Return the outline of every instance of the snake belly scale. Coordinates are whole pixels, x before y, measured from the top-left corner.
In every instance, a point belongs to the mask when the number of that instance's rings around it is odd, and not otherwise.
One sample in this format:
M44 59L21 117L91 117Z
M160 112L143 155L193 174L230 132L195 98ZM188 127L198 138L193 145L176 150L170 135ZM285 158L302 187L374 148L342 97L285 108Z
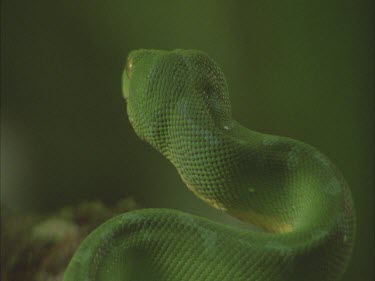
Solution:
M144 209L117 216L101 225L84 240L73 257L64 276L64 281L148 281L292 281L296 280L315 281L339 280L346 268L354 245L355 219L350 190L341 173L324 155L311 146L289 138L263 134L247 129L233 119L228 94L228 87L222 71L204 52L193 50L160 51L156 50L136 50L129 54L123 77L123 92L126 102L129 119L137 135L154 147L173 163L188 188L207 203L246 223L257 225L263 231L253 231L217 223L204 218L169 209Z

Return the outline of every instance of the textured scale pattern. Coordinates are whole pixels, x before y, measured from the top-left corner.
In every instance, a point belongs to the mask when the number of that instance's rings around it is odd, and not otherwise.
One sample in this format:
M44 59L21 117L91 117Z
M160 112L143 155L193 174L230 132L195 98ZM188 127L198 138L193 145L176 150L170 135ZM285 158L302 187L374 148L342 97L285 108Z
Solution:
M224 76L218 66L203 52L192 50L159 51L153 50L137 50L129 55L126 68L123 75L123 91L130 121L138 136L156 148L172 162L189 189L208 204L245 222L257 225L265 231L254 231L221 224L174 210L148 209L132 212L115 217L102 225L84 240L71 261L64 277L65 281L97 280L114 281L142 281L146 280L163 281L286 281L301 280L320 281L339 280L347 265L354 243L355 220L350 191L341 174L325 156L309 145L287 138L257 133L242 126L232 118L227 85Z

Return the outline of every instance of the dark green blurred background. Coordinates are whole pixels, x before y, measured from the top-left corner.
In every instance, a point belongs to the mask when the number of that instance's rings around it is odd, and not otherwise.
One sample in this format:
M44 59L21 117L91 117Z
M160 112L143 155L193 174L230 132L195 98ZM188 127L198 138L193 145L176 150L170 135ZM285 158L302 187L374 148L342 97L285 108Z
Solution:
M357 245L349 268L344 280L373 280L374 242L374 148L374 72L373 1L330 0L326 1L248 1L246 5L227 1L2 1L2 16L1 147L1 202L13 209L48 211L87 200L100 199L110 204L129 194L146 207L169 207L213 217L218 215L187 190L173 167L162 156L136 137L128 121L121 92L121 75L127 53L135 48L154 48L159 49L192 48L204 50L222 66L229 83L234 117L248 127L263 132L292 137L312 144L331 158L343 172L352 189L357 210L358 224Z

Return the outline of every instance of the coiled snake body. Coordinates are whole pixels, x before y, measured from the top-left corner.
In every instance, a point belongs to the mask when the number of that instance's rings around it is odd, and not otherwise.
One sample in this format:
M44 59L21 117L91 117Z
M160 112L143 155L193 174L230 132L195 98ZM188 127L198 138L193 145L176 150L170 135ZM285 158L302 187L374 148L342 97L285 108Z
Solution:
M192 50L158 51L153 50L138 50L130 53L123 76L123 89L130 121L138 136L152 145L171 161L190 190L209 204L243 221L259 226L265 231L254 231L221 224L174 210L158 209L148 209L131 212L116 217L103 224L85 239L74 256L65 274L64 281L98 280L111 281L143 281L147 280L164 281L283 281L304 280L319 281L338 280L344 271L353 248L355 223L350 192L341 174L325 156L309 145L292 139L258 133L245 128L232 118L226 81L219 67L203 52Z

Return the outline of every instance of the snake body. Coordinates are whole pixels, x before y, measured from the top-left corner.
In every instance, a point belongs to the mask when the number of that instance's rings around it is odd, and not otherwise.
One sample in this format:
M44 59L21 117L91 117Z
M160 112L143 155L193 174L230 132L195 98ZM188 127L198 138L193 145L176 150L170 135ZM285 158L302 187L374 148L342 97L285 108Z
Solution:
M315 281L339 280L346 267L354 245L355 219L350 191L341 173L326 157L310 145L288 138L258 133L244 127L232 118L227 83L219 67L204 52L192 50L158 51L154 50L138 50L130 53L123 76L123 91L130 121L137 135L154 147L172 162L189 189L212 206L235 217L244 222L257 225L263 231L255 231L222 224L175 210L159 209L145 209L120 215L104 223L85 239L73 257L65 274L64 281L98 280L113 281L218 281L292 281L296 280Z

